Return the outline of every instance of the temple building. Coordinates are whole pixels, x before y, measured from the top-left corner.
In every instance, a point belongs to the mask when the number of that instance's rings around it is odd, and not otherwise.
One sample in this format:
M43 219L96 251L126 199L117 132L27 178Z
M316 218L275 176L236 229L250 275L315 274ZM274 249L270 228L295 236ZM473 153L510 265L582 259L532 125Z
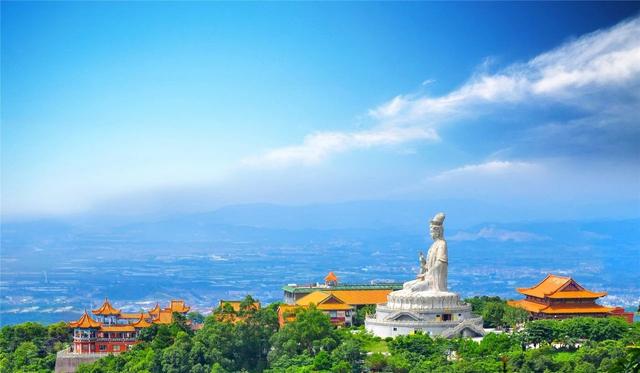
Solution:
M119 353L128 349L137 342L137 337L140 330L156 324L170 324L173 320L173 311L185 315L191 309L181 300L172 300L167 308L162 309L158 304L149 312L131 313L125 313L113 307L109 300L105 299L102 306L92 311L95 319L91 317L86 310L76 322L70 322L69 326L74 329L73 336L73 344L70 353L81 354L104 353Z
M288 317L283 313L294 311L298 308L308 308L313 304L318 309L322 311L329 316L332 323L337 326L348 326L352 325L353 313L356 307L348 303L331 292L315 291L298 300L295 305L286 305L279 310L279 321L281 325L293 319L290 314Z
M338 277L333 272L329 272L322 283L304 285L290 284L283 287L284 295L284 303L291 305L295 305L297 301L309 294L318 291L329 292L338 296L349 304L359 307L366 305L374 305L380 303L384 303L388 294L392 291L402 289L402 283L370 284L340 284Z
M531 319L561 319L580 316L599 317L606 317L619 314L611 313L616 309L597 304L596 300L608 294L605 292L596 292L586 289L570 277L558 276L549 273L541 282L534 286L529 288L520 288L516 289L519 293L524 295L525 299L514 301L507 301L510 306L522 308L529 312Z

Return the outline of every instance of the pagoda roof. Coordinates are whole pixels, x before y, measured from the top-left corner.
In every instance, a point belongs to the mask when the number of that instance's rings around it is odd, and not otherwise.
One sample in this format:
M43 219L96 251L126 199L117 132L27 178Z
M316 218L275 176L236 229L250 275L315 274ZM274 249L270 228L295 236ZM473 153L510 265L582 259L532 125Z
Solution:
M312 303L317 305L321 303L327 299L330 295L328 292L320 291L315 291L303 297L296 301L296 305L304 306L308 306Z
M173 320L173 314L171 310L167 309L164 309L159 311L158 315L151 321L155 324L171 324Z
M184 300L172 300L171 299L169 308L168 308L171 312L186 313L190 310L190 307L186 306Z
M560 276L548 274L541 282L534 286L529 288L517 288L516 290L521 294L538 298L569 299L577 299L582 298L591 299L595 299L606 295L606 292L593 292L586 289L570 277Z
M296 305L306 307L310 306L312 304L316 305L317 308L321 310L349 310L353 308L352 306L334 294L330 292L316 291L305 296L300 299L296 303Z
M140 316L138 320L130 325L135 328L146 328L151 326L152 324L146 320L143 314L140 314Z
M554 314L586 314L605 313L609 313L615 308L602 306L597 304L572 304L552 305L542 304L526 300L521 300L517 301L507 301L509 306L521 308L533 313Z
M131 325L113 325L109 326L102 326L99 331L108 332L134 332L135 328Z
M86 309L80 319L74 322L69 322L69 326L73 328L99 328L102 324L99 322L92 319L86 311Z
M331 281L338 282L338 278L337 277L334 273L335 272L330 271L326 277L325 278L325 282L329 282Z
M93 314L98 315L109 316L114 315L118 315L120 314L120 310L114 308L106 297L105 300L101 307L92 311Z
M156 303L155 307L151 309L148 313L153 316L156 316L160 313L161 309L159 305L159 303Z
M324 303L322 304L316 305L316 308L320 310L326 311L341 310L349 310L353 309L353 307L347 304L341 303Z
M386 303L388 294L394 290L390 289L368 289L366 290L331 290L330 293L335 295L346 303L352 305L365 305Z
M151 316L147 313L142 312L140 313L120 313L119 318L123 319L127 319L136 320L140 318L141 317L148 318Z

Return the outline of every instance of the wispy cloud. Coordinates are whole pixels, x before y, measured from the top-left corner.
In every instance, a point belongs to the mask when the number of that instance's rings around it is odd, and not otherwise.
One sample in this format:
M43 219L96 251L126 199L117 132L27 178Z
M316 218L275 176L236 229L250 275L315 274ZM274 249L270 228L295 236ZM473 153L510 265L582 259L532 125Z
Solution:
M512 174L518 172L530 173L541 170L542 166L540 165L528 162L510 161L503 161L495 160L483 163L467 165L444 171L430 178L431 180L438 181L442 181L462 177L475 176L498 175Z
M494 227L483 227L477 232L471 232L459 231L448 239L452 241L472 241L483 240L504 242L508 241L515 242L524 242L550 240L550 238L546 236L524 231L516 231L496 228Z
M411 94L399 95L367 112L376 124L370 129L357 132L321 132L308 135L301 144L277 148L244 161L249 164L280 166L295 164L313 164L326 159L332 155L355 149L389 145L397 145L412 141L433 141L439 139L437 128L443 124L465 117L482 115L499 109L506 105L526 105L543 102L578 107L582 110L596 112L610 105L607 95L614 89L618 96L622 87L627 91L633 91L632 87L640 86L640 18L636 17L608 29L594 32L573 40L523 63L513 64L495 73L489 73L486 66L482 68L463 85L447 94L433 97L425 94ZM488 171L494 168L519 166L515 164L493 163L484 166ZM628 104L638 108L638 96L634 95L621 112L629 113ZM422 85L429 84L433 80L426 80Z
M398 96L370 111L371 115L379 120L397 123L405 123L427 118L433 116L436 120L438 114L459 114L479 104L514 103L526 102L532 99L545 99L573 103L571 99L594 93L594 90L603 90L637 84L640 78L640 17L621 23L609 29L591 33L538 56L525 63L514 64L494 74L482 73L473 77L464 85L448 94L437 97L418 96Z
M355 132L319 132L306 137L301 145L290 146L272 150L258 157L246 159L245 164L253 165L280 166L285 166L296 163L309 164L317 163L325 159L332 154L354 149L399 144L419 140L438 141L439 137L435 130L430 128L408 127L387 127Z

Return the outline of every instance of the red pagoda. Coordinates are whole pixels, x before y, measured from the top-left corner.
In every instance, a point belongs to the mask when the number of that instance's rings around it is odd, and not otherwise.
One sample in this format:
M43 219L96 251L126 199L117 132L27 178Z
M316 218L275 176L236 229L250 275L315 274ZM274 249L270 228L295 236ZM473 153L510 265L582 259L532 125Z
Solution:
M558 276L549 273L546 278L536 285L529 288L521 288L515 289L520 293L525 295L525 299L514 301L507 301L510 306L522 308L528 311L532 319L561 319L579 316L604 317L615 315L614 308L600 305L595 302L598 299L608 294L605 292L594 292L586 289L570 277Z
M131 313L124 313L112 306L107 298L100 308L91 311L95 316L95 320L85 311L79 320L69 323L70 327L74 329L73 336L73 353L83 354L98 353L117 353L125 351L135 344L140 330L156 324L170 324L173 320L173 312L185 315L191 309L181 300L172 300L167 308L162 309L158 304L149 312Z

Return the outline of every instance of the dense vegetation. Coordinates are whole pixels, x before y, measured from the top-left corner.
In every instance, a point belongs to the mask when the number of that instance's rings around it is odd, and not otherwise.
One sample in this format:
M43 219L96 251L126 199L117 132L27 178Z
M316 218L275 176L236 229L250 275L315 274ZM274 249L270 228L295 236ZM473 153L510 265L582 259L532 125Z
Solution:
M227 372L394 372L398 373L441 372L636 372L640 369L640 348L634 346L640 345L640 324L630 325L620 318L597 319L579 318L560 321L545 320L529 322L512 333L488 334L480 343L467 339L452 339L432 338L427 335L417 334L384 340L370 335L361 328L334 329L326 315L313 308L298 312L296 321L279 328L275 305L258 310L251 307L252 299L247 298L238 313L225 306L205 319L203 328L193 333L185 318L178 317L173 324L157 326L145 330L141 342L130 351L119 355L106 357L92 364L81 366L79 373L126 372L170 372L174 373ZM2 331L3 364L10 362L15 365L3 365L3 371L39 371L22 365L24 353L18 353L18 346L26 342L13 331L18 327L5 327ZM494 304L504 304L501 300L494 298L479 298L470 301L478 303L478 310L497 309ZM501 308L502 317L491 315L499 325L510 310ZM40 338L35 346L44 346L47 342ZM44 369L52 369L48 364Z
M0 331L0 372L49 372L53 370L55 365L55 352L63 349L65 345L71 342L71 330L63 323L58 323L47 326L43 326L37 323L29 322L23 324L12 326L5 326Z

